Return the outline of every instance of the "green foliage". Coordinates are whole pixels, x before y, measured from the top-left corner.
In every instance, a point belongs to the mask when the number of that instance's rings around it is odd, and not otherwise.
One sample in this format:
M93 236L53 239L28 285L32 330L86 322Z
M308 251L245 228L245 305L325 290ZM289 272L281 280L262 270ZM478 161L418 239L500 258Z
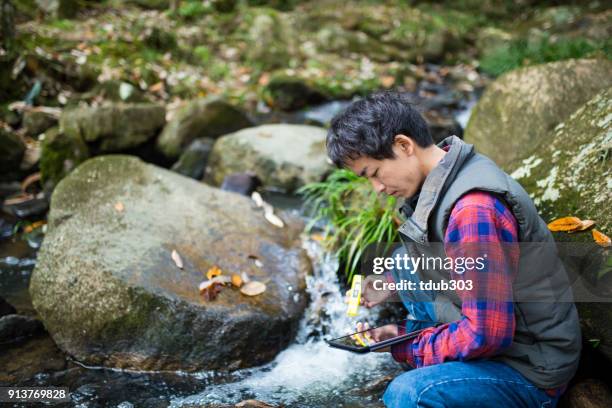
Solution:
M206 6L202 1L197 1L192 0L183 2L178 10L178 14L183 18L187 20L192 20L203 16L210 11L210 7Z
M201 63L202 65L206 65L210 62L211 56L211 52L209 48L207 46L203 45L198 45L193 51L194 55L197 57L198 63Z
M327 249L333 251L344 267L343 274L349 283L358 269L361 256L368 246L378 243L390 244L398 238L398 234L395 222L395 210L396 198L391 196L379 197L366 179L358 176L348 170L340 169L333 172L325 181L308 184L297 192L305 197L305 206L310 210L313 217L306 230L310 230L320 220L327 221L324 233L325 238L324 243Z
M583 38L566 38L553 41L547 35L538 41L530 42L524 39L519 39L512 41L509 45L497 48L483 57L480 63L482 70L490 74L497 76L522 66L537 64L573 58L582 58L598 54L602 54L608 59L612 58L612 42L608 40L604 42L597 42L589 41Z

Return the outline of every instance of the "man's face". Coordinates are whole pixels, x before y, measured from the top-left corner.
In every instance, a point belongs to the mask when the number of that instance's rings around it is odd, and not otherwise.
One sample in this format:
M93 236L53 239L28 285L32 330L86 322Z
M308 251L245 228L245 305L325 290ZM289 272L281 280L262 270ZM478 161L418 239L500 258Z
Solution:
M348 163L348 167L355 173L366 177L370 180L375 190L379 193L383 192L398 197L411 197L418 192L425 178L422 163L415 152L418 147L411 139L404 136L405 137L397 138L393 146L394 158L379 160L363 156Z

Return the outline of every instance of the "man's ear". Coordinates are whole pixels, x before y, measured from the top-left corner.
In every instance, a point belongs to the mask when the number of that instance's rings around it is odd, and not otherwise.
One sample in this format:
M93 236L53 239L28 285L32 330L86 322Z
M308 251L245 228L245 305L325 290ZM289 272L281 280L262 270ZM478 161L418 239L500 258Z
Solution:
M415 147L415 142L409 137L403 134L399 134L395 136L393 147L397 154L402 154L408 156L413 155Z

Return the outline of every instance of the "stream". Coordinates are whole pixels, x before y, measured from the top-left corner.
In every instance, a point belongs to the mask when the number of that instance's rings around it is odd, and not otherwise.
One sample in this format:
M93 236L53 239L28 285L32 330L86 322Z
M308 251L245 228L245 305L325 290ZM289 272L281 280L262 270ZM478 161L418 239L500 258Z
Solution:
M305 234L302 244L313 262L313 274L307 277L307 288L311 301L302 318L296 338L290 347L283 351L271 362L263 366L226 373L207 371L193 373L177 372L143 372L83 366L60 351L46 333L6 348L0 345L0 367L4 366L18 378L29 379L6 382L0 375L0 385L27 386L60 386L69 387L71 402L53 406L88 407L222 407L248 399L257 399L268 403L294 407L383 407L380 398L389 380L403 371L387 353L372 353L361 355L330 348L325 341L352 332L358 319L379 323L383 320L376 310L361 310L360 315L354 318L347 317L340 283L337 276L337 260L322 250L318 243ZM25 240L18 234L0 241L0 295L16 307L20 314L35 316L27 290L30 276L36 261L36 253L42 241L43 233L30 233ZM279 118L283 121L303 123L311 121L326 123L350 101L335 101L294 114L293 119ZM303 217L300 199L268 191L263 197L276 207L297 213ZM453 117L464 128L474 103L472 99L460 100L460 106L453 110Z

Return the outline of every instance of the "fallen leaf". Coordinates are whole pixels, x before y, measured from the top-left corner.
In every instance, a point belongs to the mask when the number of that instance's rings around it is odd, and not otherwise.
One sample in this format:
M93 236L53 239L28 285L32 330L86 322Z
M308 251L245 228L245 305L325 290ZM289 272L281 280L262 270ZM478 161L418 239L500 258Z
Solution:
M119 212L123 212L124 210L124 206L122 202L117 202L114 206L115 210Z
M326 239L325 238L322 234L314 233L310 235L311 239L312 239L317 242L322 242Z
M263 199L260 194L259 192L255 191L251 194L252 201L253 200L257 207L262 207L264 203Z
M564 217L559 219L555 220L548 224L549 231L573 231L581 227L581 220L576 217Z
M236 287L241 287L243 283L241 276L237 274L233 274L231 277L231 283Z
M241 293L248 296L256 296L266 291L266 286L264 283L256 281L251 281L249 282L244 284L241 288Z
M603 247L608 247L612 245L612 243L610 237L595 229L592 230L592 235L596 243Z
M38 228L47 224L45 220L41 220L33 223L24 227L24 231L25 233L29 233Z
M163 90L164 88L164 83L160 81L154 84L149 87L149 91L153 93L159 92Z
M215 265L209 269L206 274L207 279L211 280L212 279L217 276L221 275L222 273L221 269L217 266Z
M243 283L247 283L250 282L250 278L247 273L243 271L241 274L241 276Z
M282 228L284 227L284 222L278 216L274 214L274 210L272 206L267 203L264 203L264 216L268 222L277 227Z
M395 82L395 77L391 76L382 76L380 81L382 86L385 88L389 88L392 87Z
M216 281L211 280L205 281L201 283L199 287L199 291L200 295L204 296L205 300L210 301L214 300L217 296L221 290L222 284Z
M590 228L596 224L597 223L593 220L582 220L581 223L580 227L579 227L575 230L571 231L567 231L571 233L572 233L586 230Z
M171 254L171 257L174 262L179 269L183 269L183 262L181 257L179 253L175 250L173 250Z

